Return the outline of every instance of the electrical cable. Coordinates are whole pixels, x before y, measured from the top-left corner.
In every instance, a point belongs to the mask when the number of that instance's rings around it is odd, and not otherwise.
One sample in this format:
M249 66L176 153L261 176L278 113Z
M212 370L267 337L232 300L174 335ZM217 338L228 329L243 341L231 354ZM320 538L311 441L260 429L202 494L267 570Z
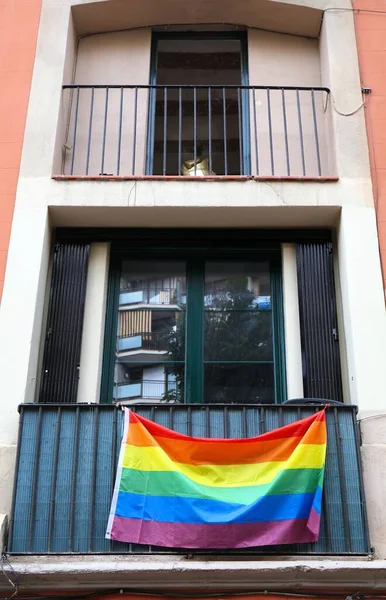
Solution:
M386 599L385 595L355 593L350 595L333 593L299 593L265 590L264 589L251 592L213 593L196 593L188 594L184 593L180 594L172 592L159 592L140 590L108 589L110 590L99 590L82 594L44 595L18 595L18 600L82 600L89 598L113 595L146 597L149 598L174 598L190 600L194 598L205 599L216 598L222 600L244 597L252 597L257 595L272 596L279 596L285 598L301 598L305 600L311 598L319 599L328 598L332 598L336 600L356 600L359 598L362 600L371 600L373 599L382 600Z
M19 588L19 581L18 576L15 572L13 567L9 560L5 554L1 554L0 559L1 572L7 580L14 590L11 596L10 596L5 600L10 600L18 594ZM15 582L8 576L4 567L5 563L9 567L14 578Z

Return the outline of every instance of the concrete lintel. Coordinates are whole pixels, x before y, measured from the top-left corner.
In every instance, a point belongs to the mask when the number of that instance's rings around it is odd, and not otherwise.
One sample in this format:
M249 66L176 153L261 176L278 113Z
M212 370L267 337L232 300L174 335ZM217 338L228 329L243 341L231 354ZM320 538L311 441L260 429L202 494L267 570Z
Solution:
M210 557L190 558L183 556L117 556L10 556L9 560L19 581L19 590L50 589L97 589L156 590L200 589L221 591L300 590L333 590L337 592L348 593L360 590L386 590L386 562L358 557L352 557L343 559L296 559L279 557L275 559L266 560L258 557L230 557L225 560ZM0 590L6 589L6 580L0 580Z

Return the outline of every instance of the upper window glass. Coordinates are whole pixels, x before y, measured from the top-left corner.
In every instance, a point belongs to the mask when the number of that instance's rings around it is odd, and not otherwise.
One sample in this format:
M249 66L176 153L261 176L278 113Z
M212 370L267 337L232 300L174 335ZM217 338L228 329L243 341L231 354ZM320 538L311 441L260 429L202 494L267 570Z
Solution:
M247 117L246 95L239 87L246 83L245 62L242 37L235 33L234 37L212 34L195 35L171 34L166 38L156 36L153 46L153 65L152 82L159 86L154 93L153 102L154 107L149 139L153 152L149 149L149 172L160 175L235 175L243 173L244 155L247 150L244 135L244 122Z

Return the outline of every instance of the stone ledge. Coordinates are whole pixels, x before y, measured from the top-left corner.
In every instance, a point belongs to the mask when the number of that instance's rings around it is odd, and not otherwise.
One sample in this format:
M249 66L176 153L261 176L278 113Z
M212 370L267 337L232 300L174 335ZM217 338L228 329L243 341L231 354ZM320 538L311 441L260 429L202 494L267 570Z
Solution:
M19 582L19 590L84 589L108 589L123 588L127 590L195 590L200 589L229 592L233 591L284 590L330 590L345 593L361 590L386 591L386 561L368 559L364 557L324 558L271 558L239 556L223 558L178 556L113 555L41 556L20 556L8 556ZM0 590L6 590L6 581L0 580Z
M335 176L259 176L233 175L211 176L203 176L157 175L136 175L132 176L104 175L85 176L77 175L59 175L53 174L52 179L56 181L114 181L118 182L127 181L163 181L167 182L174 181L183 181L208 182L213 181L222 182L233 181L242 182L246 181L299 182L334 183L339 181L339 177Z

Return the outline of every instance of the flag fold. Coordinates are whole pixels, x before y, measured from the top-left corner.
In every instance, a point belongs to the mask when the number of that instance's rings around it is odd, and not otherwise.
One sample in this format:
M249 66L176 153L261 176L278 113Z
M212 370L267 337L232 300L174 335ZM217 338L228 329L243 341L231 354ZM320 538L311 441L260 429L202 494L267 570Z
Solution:
M198 438L186 436L161 426L125 408L125 422L117 473L106 537L113 540L173 548L226 549L313 542L319 537L321 502L326 451L326 433L325 410L291 424L253 438L236 439Z

